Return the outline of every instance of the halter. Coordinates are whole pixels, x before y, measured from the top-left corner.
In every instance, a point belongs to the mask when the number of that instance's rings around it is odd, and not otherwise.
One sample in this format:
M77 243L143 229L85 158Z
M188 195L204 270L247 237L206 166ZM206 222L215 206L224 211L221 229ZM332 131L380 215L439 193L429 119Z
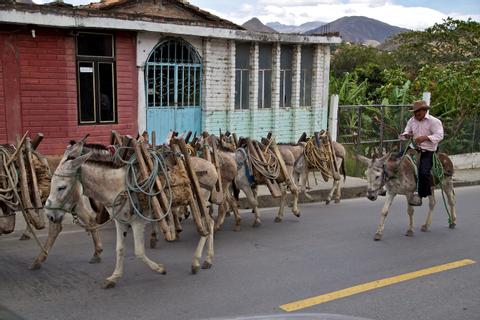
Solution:
M44 208L50 210L57 210L69 213L73 216L74 222L77 222L78 218L78 214L76 212L76 206L78 205L74 204L71 209L66 209L64 208L68 200L70 200L70 197L73 192L74 188L74 186L72 186L68 193L65 197L65 201L63 201L59 207L53 207L47 205L47 203L44 207ZM75 180L80 182L81 183L83 189L83 184L81 179L80 168L73 174L71 175L65 175L54 173L52 174L55 176L69 178L75 177Z

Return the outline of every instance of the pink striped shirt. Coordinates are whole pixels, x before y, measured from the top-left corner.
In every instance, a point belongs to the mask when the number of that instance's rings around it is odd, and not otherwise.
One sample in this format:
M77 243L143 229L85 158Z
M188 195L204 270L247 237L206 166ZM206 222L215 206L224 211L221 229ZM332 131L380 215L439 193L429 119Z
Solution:
M414 117L410 118L407 123L403 134L407 134L412 135L414 139L420 136L426 136L430 139L421 143L419 146L422 149L430 151L436 151L438 146L439 142L443 140L444 132L442 122L438 119L428 114L420 122Z

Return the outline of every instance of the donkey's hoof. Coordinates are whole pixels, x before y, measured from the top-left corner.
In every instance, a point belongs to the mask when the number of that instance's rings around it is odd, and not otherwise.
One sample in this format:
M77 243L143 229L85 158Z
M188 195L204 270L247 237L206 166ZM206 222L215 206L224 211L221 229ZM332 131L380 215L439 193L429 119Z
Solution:
M150 248L155 248L157 243L157 240L155 239L150 239Z
M90 259L89 263L92 264L96 264L101 262L101 257L99 256L94 256Z
M301 216L301 212L298 210L294 210L292 211L293 213L296 217L300 217Z
M382 234L376 233L374 237L374 241L380 241L382 237Z
M41 263L36 261L28 268L31 270L37 270L41 269Z
M275 223L279 223L283 221L282 220L280 217L275 217L274 221Z
M413 237L414 233L412 230L408 230L405 235L405 236L412 237Z
M325 202L326 205L329 205L330 201L330 200L327 199Z
M261 221L259 220L255 220L255 221L252 226L253 227L255 228L261 226Z
M31 239L30 236L26 235L27 234L22 234L20 238L18 239L22 241L29 240Z
M202 269L210 269L212 267L212 263L208 262L209 261L204 261L202 265Z
M237 232L241 230L241 226L240 225L236 225L233 229L233 231Z
M340 199L335 199L334 203L340 203Z
M422 225L421 230L423 232L427 232L428 230L428 226L426 225Z
M194 266L192 265L191 269L191 273L193 274L197 274L200 268L199 266Z
M112 280L106 279L103 285L103 288L106 289L114 288L116 286L116 282Z
M450 229L455 229L456 225L456 223L450 223L449 226Z

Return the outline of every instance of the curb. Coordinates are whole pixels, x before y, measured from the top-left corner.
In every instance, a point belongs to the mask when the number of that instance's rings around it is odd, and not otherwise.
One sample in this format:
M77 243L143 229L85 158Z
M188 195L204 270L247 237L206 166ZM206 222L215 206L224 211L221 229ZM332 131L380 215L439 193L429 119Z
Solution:
M302 194L299 198L299 203L312 203L326 201L328 195L329 189L318 189L314 190L310 190L309 193L313 200L308 199ZM347 187L341 189L342 195L341 199L348 199L364 197L366 196L366 184L365 186ZM269 194L265 195L260 195L257 197L258 201L258 208L274 207L278 207L280 204L280 198L274 198ZM453 184L454 187L460 187L480 185L480 179L475 181L454 181ZM250 208L250 207L246 198L244 197L239 199L239 209L246 209ZM289 204L293 201L291 194L287 194L287 204Z

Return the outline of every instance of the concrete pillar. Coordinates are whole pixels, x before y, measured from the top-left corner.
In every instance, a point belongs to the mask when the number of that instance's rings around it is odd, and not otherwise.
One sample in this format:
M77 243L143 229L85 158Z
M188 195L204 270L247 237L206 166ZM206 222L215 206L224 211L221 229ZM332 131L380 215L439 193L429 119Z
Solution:
M339 96L337 95L332 95L330 101L329 119L328 128L332 141L337 141L338 120L338 116Z
M302 45L298 44L293 47L292 64L292 89L291 104L292 108L299 108L300 104L300 88L301 66L301 46Z
M229 39L228 44L228 78L230 82L229 85L229 90L227 104L227 108L226 112L227 118L226 129L232 131L233 129L233 115L235 111L235 65L236 59L235 61L236 48L235 41Z
M326 130L328 119L327 120L328 112L329 88L329 82L330 60L330 45L323 45L323 61L322 66L323 64L322 75L322 103L321 116L322 114L321 123L321 128Z
M209 72L210 62L211 40L208 38L202 38L203 68L202 91L202 113L201 128L202 132L207 130L207 118L208 114L209 94L209 89L210 85L209 81L210 77Z
M321 45L317 44L314 48L313 58L312 75L312 114L310 127L311 129L310 135L314 132L319 130L321 123L320 114L322 103L322 95L323 85L322 81L323 59L323 51Z
M302 45L298 44L293 47L292 64L292 94L291 98L292 114L293 118L291 132L291 142L294 143L298 139L297 134L297 120L298 116L297 113L300 106L300 90L301 68L301 46Z
M275 137L278 133L278 116L280 101L280 87L281 53L281 47L280 43L274 43L272 46L272 95L271 99L272 103L272 111L273 123L272 130Z
M249 97L250 119L250 137L255 137L256 123L256 118L258 107L258 83L259 61L259 47L258 43L254 42L251 46L250 51L250 56L249 89Z

